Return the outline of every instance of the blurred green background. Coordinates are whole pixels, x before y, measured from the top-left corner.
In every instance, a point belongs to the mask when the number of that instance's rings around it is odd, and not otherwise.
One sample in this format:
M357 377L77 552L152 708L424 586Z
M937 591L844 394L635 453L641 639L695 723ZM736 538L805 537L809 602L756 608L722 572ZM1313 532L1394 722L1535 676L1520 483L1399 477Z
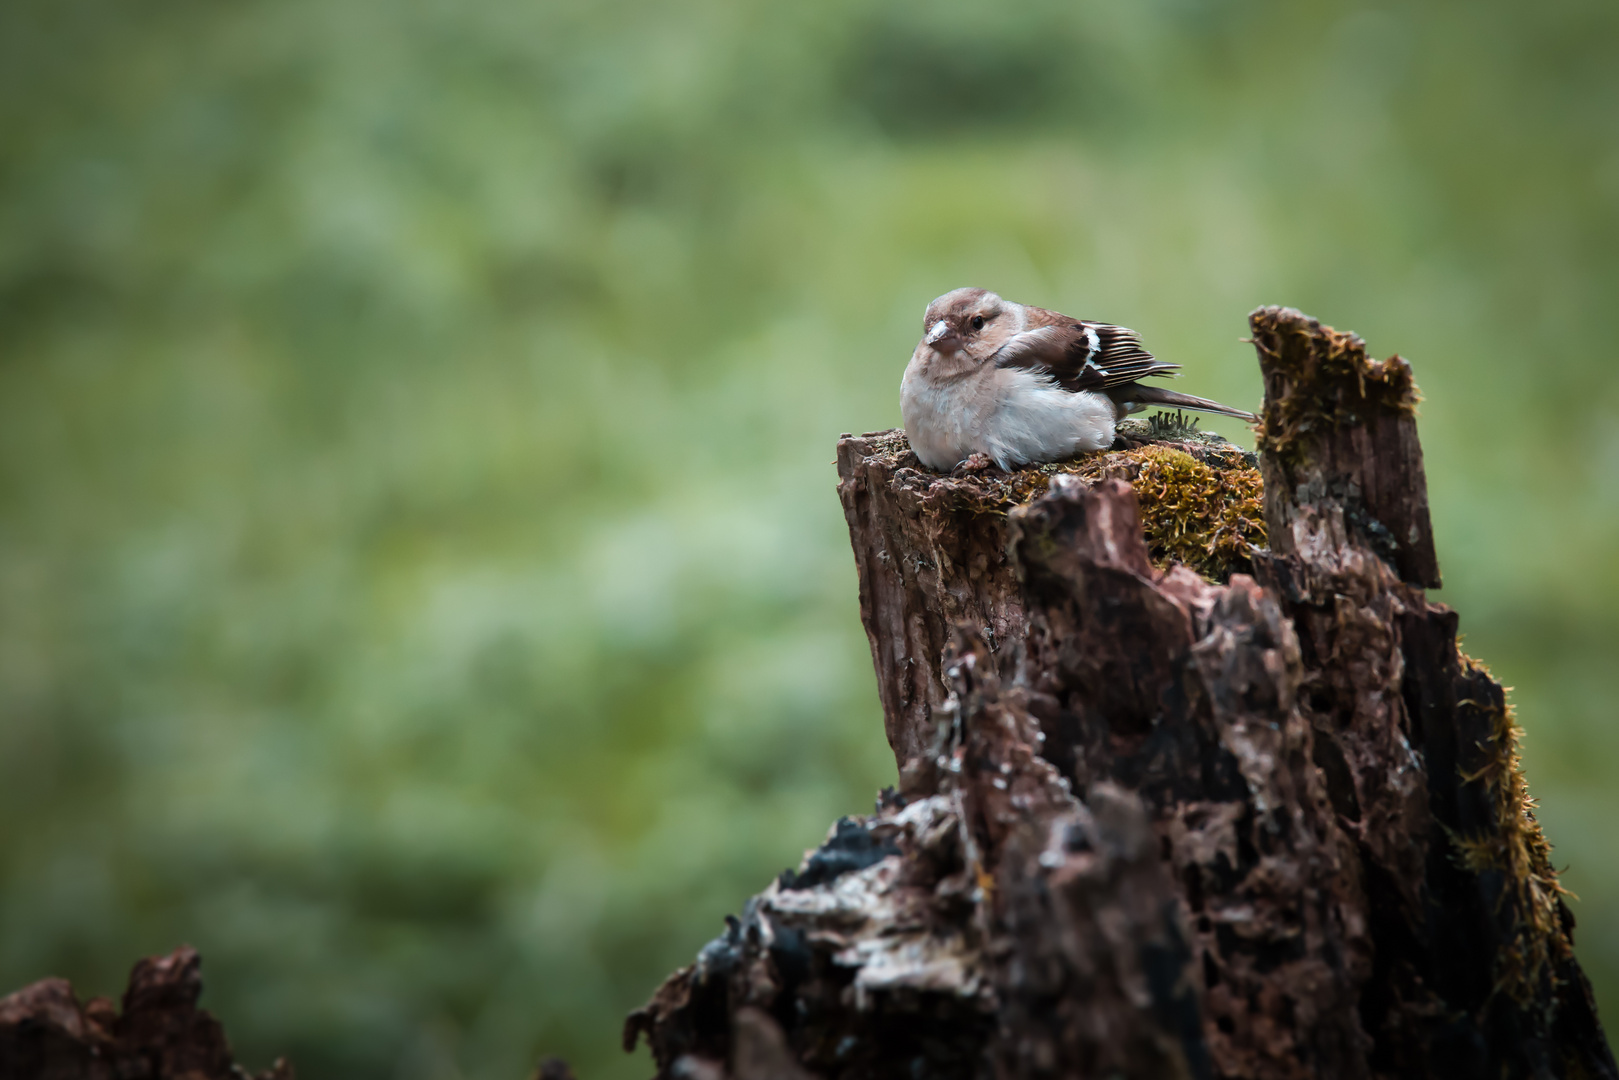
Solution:
M1155 353L1188 365L1181 389L1243 404L1260 396L1243 316L1258 303L1289 303L1411 358L1428 399L1421 420L1447 587L1474 652L1517 688L1530 779L1581 919L1577 947L1610 1018L1619 1010L1619 723L1619 349L1619 9L1610 0L1388 4L1183 0L1019 4L580 0L9 1L0 24L0 987L65 974L87 992L116 992L134 958L191 941L205 955L206 997L250 1066L286 1052L305 1078L522 1078L541 1052L566 1054L585 1080L647 1076L649 1060L617 1051L620 1018L720 928L720 919L891 778L831 463L836 434L897 424L897 384L929 298L960 284L1138 328Z

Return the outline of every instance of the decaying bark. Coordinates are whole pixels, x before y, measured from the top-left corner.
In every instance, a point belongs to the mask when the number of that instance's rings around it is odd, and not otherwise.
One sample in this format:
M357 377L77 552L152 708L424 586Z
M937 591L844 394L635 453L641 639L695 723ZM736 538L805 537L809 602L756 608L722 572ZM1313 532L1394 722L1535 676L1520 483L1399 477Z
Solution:
M46 978L0 1000L0 1076L8 1080L250 1080L249 1075L235 1064L221 1024L207 1012L195 1007L201 991L200 961L195 951L185 946L165 957L144 959L134 966L120 1009L106 997L80 1004L67 980ZM256 1080L292 1080L293 1071L280 1059Z
M1250 317L1267 392L1259 443L1270 545L1194 571L1162 560L1186 522L1165 520L1190 466L1244 470L1240 456L1204 442L1130 449L1021 473L933 474L920 467L897 432L845 438L839 445L840 488L860 577L861 608L901 782L867 819L841 821L823 846L767 890L627 1023L626 1040L647 1036L662 1076L977 1077L1619 1077L1572 950L1572 925L1517 765L1514 726L1500 686L1456 648L1456 615L1423 594L1439 582L1414 416L1416 393L1406 361L1369 362L1362 343L1288 309L1263 308ZM1248 526L1210 511L1201 516L1211 552ZM1243 490L1233 471L1202 487L1230 510Z

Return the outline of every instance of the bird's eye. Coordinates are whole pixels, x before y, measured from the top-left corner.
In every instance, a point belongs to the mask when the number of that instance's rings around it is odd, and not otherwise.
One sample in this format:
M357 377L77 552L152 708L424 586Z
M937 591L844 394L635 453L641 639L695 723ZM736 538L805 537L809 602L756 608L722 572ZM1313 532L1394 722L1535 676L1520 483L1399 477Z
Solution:
M971 320L971 325L974 330L981 330L985 324L985 320L983 316L979 315L975 315Z

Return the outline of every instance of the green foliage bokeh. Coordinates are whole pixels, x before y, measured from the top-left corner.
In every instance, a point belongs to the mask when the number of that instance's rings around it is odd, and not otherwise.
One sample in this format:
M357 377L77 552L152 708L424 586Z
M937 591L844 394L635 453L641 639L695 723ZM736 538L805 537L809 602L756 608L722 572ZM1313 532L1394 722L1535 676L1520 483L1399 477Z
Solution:
M616 1048L620 1017L719 928L719 919L891 779L830 460L836 435L897 423L897 383L929 298L961 283L1139 329L1154 352L1187 365L1186 391L1251 405L1260 395L1243 316L1258 303L1290 303L1415 363L1447 601L1461 609L1468 649L1516 687L1531 787L1578 904L1578 951L1608 1011L1619 1004L1619 863L1614 851L1619 552L1619 11L1610 2L1479 0L1376 6L1216 0L1012 4L601 0L13 2L0 7L0 987L66 974L86 992L115 993L134 958L190 941L204 953L207 997L250 1066L286 1052L306 1078L521 1078L541 1052L567 1055L585 1080L648 1074Z

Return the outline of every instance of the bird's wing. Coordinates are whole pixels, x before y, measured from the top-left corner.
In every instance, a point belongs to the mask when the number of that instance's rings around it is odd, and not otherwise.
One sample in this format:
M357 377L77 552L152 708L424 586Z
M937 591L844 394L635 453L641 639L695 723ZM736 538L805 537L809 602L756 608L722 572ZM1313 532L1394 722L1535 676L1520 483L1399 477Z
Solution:
M992 357L997 367L1021 367L1052 376L1066 391L1097 391L1134 382L1149 376L1172 374L1181 366L1158 361L1144 349L1135 331L1109 324L1068 319L1058 316L1060 320L1013 335Z

